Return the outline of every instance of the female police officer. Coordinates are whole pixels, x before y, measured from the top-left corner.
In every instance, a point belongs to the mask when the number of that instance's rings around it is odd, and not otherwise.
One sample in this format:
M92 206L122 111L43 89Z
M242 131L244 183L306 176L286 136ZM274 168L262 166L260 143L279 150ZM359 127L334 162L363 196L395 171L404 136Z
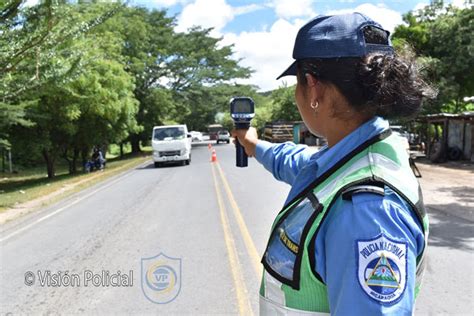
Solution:
M401 118L413 115L419 110L423 97L432 97L433 92L418 76L416 67L396 55L389 42L388 33L380 25L360 13L343 15L319 16L302 27L297 34L293 54L295 61L281 76L297 75L297 82L295 96L299 111L310 132L327 138L328 145L313 155L306 147L290 143L272 144L258 139L255 129L233 131L249 156L253 156L279 180L289 183L292 187L284 206L275 219L262 261L264 269L260 293L260 310L262 314L318 314L328 313L340 315L411 314L419 287L428 232L428 223L419 186L409 166L407 153L399 138L390 131L386 118Z

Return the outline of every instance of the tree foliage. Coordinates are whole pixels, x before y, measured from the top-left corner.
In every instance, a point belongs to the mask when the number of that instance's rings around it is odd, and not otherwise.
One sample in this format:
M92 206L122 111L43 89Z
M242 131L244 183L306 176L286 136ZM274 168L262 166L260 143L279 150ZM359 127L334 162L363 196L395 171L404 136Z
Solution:
M140 142L149 140L153 126L162 124L166 122L181 123L187 123L190 129L204 129L209 124L214 122L214 115L219 111L219 106L216 101L221 93L219 88L214 87L235 78L247 78L250 72L248 68L239 67L238 62L232 58L232 48L228 46L221 46L219 38L214 38L209 35L211 29L193 28L183 34L174 32L175 20L166 16L166 11L151 11L141 8L127 8L104 26L119 36L123 42L122 54L126 60L127 70L136 80L135 97L139 102L139 110L137 116L137 122L142 128L141 132L130 135L133 151L140 151Z
M120 9L121 4L98 4L94 6L82 5L71 5L64 1L45 0L32 7L25 7L22 1L0 1L0 20L0 93L0 147L10 147L8 128L16 125L31 126L34 122L25 118L25 110L34 100L37 96L35 91L39 90L53 82L65 82L78 74L78 70L81 65L81 51L76 49L76 41L96 26L102 23Z
M75 172L77 159L80 153L85 153L99 140L104 143L123 139L128 136L128 132L137 130L135 118L137 103L132 94L134 87L133 80L124 69L119 49L121 43L104 36L97 42L98 34L93 32L95 28L113 15L120 8L120 4L70 4L66 2L45 2L33 7L22 10L15 28L6 30L14 43L19 43L18 49L13 45L2 54L1 63L5 75L0 78L4 90L2 104L11 108L9 115L17 114L18 120L2 124L2 134L10 137L18 157L36 153L42 156L46 164L49 177L53 177L55 164L59 156L70 162L70 171ZM44 33L37 42L31 34L42 27L43 23L47 23Z
M472 97L474 93L474 45L474 9L470 8L461 9L451 5L445 6L443 1L435 1L421 10L407 13L403 18L407 25L401 25L396 28L392 38L395 46L399 49L404 49L405 45L411 46L419 57L418 61L422 65L427 76L439 89L439 97L436 101L424 110L430 113L443 111L456 113L471 109L472 104L463 100L467 97Z
M282 86L272 92L271 96L273 108L272 111L272 117L273 121L300 121L301 117L296 104L295 97L295 86Z
M25 6L24 1L0 0L0 146L12 148L14 159L31 164L43 158L49 177L55 176L55 165L59 159L65 159L69 164L70 173L75 172L79 163L88 158L92 146L131 141L134 150L139 151L140 141L148 140L153 126L168 122L187 123L190 128L203 130L207 125L215 122L215 114L226 111L231 93L255 94L255 88L230 84L234 79L249 77L250 70L241 66L232 57L232 46L221 46L220 39L211 37L209 29L193 28L183 33L175 32L175 18L167 16L167 12L127 6L119 2L47 0L33 6Z

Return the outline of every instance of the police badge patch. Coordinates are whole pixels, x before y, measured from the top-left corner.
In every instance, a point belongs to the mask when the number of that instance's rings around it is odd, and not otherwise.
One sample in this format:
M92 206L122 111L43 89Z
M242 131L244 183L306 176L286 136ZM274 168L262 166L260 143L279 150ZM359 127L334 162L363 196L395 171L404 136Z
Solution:
M390 305L397 302L401 297L404 292L406 287L407 253L407 243L394 241L382 234L373 239L367 240L357 240L358 279L359 283L366 294L376 301L386 305Z

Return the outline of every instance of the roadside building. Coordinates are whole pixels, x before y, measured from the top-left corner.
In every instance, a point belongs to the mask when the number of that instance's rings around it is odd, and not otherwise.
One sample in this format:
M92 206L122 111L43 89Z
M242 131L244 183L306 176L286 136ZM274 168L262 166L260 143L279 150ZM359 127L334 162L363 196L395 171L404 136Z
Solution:
M418 118L417 122L422 124L425 128L422 132L426 145L426 155L432 162L443 162L447 160L469 160L474 162L474 112L465 112L460 114L456 114L442 113L426 115Z
M278 121L276 122L266 123L264 133L264 139L271 142L276 143L280 143L288 141L292 141L296 144L305 144L309 146L322 146L327 142L322 138L316 136L311 133L306 126L303 121Z

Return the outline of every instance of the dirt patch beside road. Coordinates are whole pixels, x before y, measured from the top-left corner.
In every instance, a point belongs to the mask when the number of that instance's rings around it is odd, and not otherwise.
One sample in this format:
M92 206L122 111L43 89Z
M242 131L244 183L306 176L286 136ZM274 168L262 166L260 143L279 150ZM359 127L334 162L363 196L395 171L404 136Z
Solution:
M416 164L423 177L419 179L423 192L425 205L432 209L435 209L448 215L452 215L458 217L474 222L474 164L470 163L452 162L441 164L433 164L426 160L417 160Z
M426 261L426 268L421 292L416 304L416 315L471 315L473 308L474 287L472 275L474 229L474 164L451 162L440 164L433 164L425 160L417 159L416 163L422 174L422 178L419 179L423 190L424 200L430 219L430 229Z

